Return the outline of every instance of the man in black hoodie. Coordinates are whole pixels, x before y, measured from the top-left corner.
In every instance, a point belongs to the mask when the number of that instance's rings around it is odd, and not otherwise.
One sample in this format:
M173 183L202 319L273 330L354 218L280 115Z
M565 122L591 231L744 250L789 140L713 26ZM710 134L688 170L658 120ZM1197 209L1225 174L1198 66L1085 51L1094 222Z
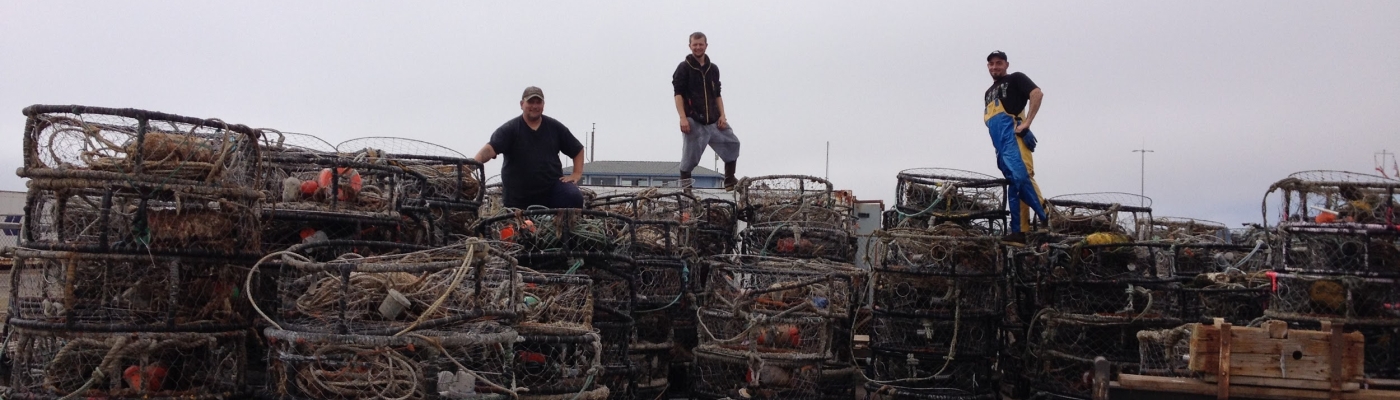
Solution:
M689 37L690 54L679 65L673 75L673 84L676 109L680 120L679 124L683 137L683 151L680 168L680 177L684 185L689 185L692 170L696 167L707 145L725 162L725 190L732 190L737 181L735 177L735 165L739 154L740 144L727 120L720 91L721 87L719 70L705 53L707 48L707 38L702 32L694 32Z

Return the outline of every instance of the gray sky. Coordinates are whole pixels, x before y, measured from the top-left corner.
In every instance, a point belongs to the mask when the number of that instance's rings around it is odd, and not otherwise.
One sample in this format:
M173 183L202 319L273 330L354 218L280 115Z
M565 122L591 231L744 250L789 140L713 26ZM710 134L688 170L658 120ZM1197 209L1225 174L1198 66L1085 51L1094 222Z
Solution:
M546 112L581 136L597 123L597 160L678 160L680 140L669 79L693 30L708 33L712 60L722 69L727 113L743 143L739 175L798 174L823 176L825 143L831 142L830 180L861 198L893 201L896 172L910 167L946 167L997 175L994 154L982 118L982 93L990 84L984 56L995 49L1008 52L1012 71L1026 72L1046 94L1033 128L1040 140L1035 169L1045 195L1139 190L1139 146L1149 147L1146 190L1158 215L1201 218L1233 224L1259 221L1259 203L1268 185L1294 171L1317 169L1372 171L1375 151L1400 151L1400 30L1400 2L979 2L417 2L11 2L0 3L0 144L0 190L25 190L12 172L21 165L22 107L38 103L140 108L317 135L332 143L363 136L397 136L431 141L472 155L501 123L519 114L518 98L525 85L542 86L547 96ZM499 173L499 159L487 171Z

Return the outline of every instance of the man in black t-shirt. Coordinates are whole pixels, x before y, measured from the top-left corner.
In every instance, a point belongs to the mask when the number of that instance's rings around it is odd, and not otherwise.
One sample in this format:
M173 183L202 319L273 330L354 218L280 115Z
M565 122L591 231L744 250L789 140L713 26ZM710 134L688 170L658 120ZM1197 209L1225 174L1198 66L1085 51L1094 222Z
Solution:
M511 208L526 208L534 204L551 208L580 208L584 205L582 195L576 185L582 175L584 160L584 147L561 122L543 115L544 99L541 89L532 86L525 89L520 103L522 115L506 122L493 133L489 141L475 156L476 161L483 163L495 158L498 153L505 156L502 171L504 206ZM571 175L563 176L559 154L573 158L573 169Z
M984 120L997 153L998 167L1009 182L1008 191L1008 203L1011 218L1009 232L1002 240L1011 244L1024 244L1024 231L1030 229L1030 213L1032 210L1041 221L1047 220L1038 186L1035 182L1032 155L1037 142L1030 129L1041 103L1042 91L1029 77L1019 72L1007 74L1008 63L1006 53L996 51L987 56L988 69L994 81L992 85L984 94Z

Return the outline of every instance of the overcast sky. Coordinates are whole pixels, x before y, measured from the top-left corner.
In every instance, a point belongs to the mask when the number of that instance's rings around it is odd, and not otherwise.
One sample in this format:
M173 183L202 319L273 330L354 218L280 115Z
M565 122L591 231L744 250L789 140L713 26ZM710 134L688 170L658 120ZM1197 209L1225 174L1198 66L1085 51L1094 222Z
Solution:
M518 114L521 89L539 85L547 96L545 113L563 122L580 138L597 123L597 160L678 160L681 147L669 76L687 53L687 34L701 30L709 36L709 55L721 69L727 115L743 143L739 175L824 174L826 142L831 144L830 178L837 187L852 189L859 198L893 200L897 172L906 168L945 167L999 175L982 115L982 92L991 84L984 58L992 49L1008 52L1012 71L1027 73L1046 94L1033 128L1041 142L1034 161L1044 195L1139 190L1139 155L1131 150L1147 147L1146 190L1158 216L1194 217L1234 224L1259 221L1259 203L1269 185L1295 171L1317 169L1373 171L1376 151L1400 151L1400 2L1180 1L1138 2L455 2L5 2L0 5L0 190L24 190L23 182L10 173L21 165L22 107L38 103L140 108L316 135L332 143L363 136L398 136L433 142L471 155L497 126ZM499 173L499 159L488 167L488 174Z

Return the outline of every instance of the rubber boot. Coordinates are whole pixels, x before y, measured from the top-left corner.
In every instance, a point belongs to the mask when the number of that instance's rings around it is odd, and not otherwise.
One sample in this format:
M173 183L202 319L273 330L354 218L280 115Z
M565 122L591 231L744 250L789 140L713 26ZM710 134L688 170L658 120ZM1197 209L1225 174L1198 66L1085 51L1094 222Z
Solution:
M687 195L691 194L693 184L691 172L680 172L680 179L679 184Z
M725 162L724 185L724 189L727 191L733 191L738 182L735 176L736 161Z

